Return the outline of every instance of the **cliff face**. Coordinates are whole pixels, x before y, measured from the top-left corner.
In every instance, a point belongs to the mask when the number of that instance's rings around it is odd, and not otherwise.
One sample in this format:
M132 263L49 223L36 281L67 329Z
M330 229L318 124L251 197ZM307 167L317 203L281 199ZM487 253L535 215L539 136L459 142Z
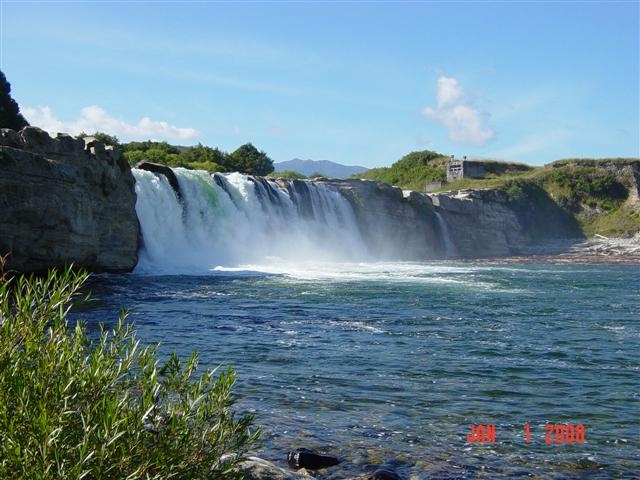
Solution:
M436 215L432 201L428 196L412 192L404 192L398 188L374 181L349 179L351 180L325 180L321 181L338 189L350 202L354 209L361 233L371 252L378 258L389 258L407 260L442 258L446 252L443 228Z
M396 258L412 260L453 257L474 258L524 254L545 248L553 241L583 238L575 220L560 208L540 189L532 187L517 199L510 199L507 193L499 190L474 190L429 194L403 191L385 184L366 180L324 180L338 189L348 198L354 208L361 232L373 253L382 258Z
M472 190L448 192L430 195L434 205L446 223L450 239L456 256L471 258L525 254L537 249L545 249L550 243L558 240L579 239L583 236L575 220L554 203L542 190L532 187L534 190L516 200L511 200L506 192L499 190Z
M7 268L24 272L44 270L51 267L71 264L94 271L123 272L132 270L137 261L139 227L135 209L136 198L134 188L135 181L127 164L117 152L92 139L78 140L64 134L52 139L46 132L34 127L28 127L19 132L5 129L0 131L0 254L10 253Z

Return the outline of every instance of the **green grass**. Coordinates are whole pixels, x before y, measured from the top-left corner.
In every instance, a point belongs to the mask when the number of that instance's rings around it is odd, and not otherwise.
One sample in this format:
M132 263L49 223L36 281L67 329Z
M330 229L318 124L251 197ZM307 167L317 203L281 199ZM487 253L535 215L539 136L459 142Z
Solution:
M82 324L70 325L67 314L87 275L70 271L51 272L45 277L4 277L0 272L0 478L23 479L227 479L240 478L234 467L258 439L258 432L251 432L252 417L234 415L231 391L236 376L231 369L218 372L206 370L197 378L198 357L194 354L184 364L173 354L162 366L157 359L157 346L142 346L123 314L111 331L102 329L97 339L91 340ZM223 459L230 452L238 456Z
M615 237L628 235L640 230L640 212L625 205L620 206L620 207L590 219L585 219L581 221L581 225L584 232L589 236L596 234Z
M547 166L555 167L572 166L600 166L608 164L626 165L638 162L640 158L632 158L616 157L614 158L573 158L561 159L553 162Z
M437 190L438 192L454 190L473 189L506 189L509 183L518 180L534 180L542 167L537 168L532 168L528 170L512 170L500 175L493 174L481 179L465 178L460 179L444 184Z

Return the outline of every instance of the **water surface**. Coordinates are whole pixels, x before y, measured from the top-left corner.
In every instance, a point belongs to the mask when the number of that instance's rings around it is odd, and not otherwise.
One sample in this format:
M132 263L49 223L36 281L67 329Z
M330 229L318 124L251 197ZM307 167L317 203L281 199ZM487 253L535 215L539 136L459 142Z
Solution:
M479 265L444 262L440 263L313 263L246 265L212 271L205 275L151 275L93 276L94 303L77 314L93 323L115 319L121 306L127 307L143 342L160 342L162 354L174 350L185 356L197 349L203 366L232 365L237 371L238 409L252 411L264 431L265 447L259 454L282 465L290 448L308 447L339 456L345 462L318 475L322 478L345 478L369 473L379 464L390 461L404 478L428 479L477 478L636 478L640 471L640 265ZM584 424L586 443L545 443L546 424ZM466 440L471 424L496 424L496 443L470 444ZM524 423L531 427L530 444L525 443Z

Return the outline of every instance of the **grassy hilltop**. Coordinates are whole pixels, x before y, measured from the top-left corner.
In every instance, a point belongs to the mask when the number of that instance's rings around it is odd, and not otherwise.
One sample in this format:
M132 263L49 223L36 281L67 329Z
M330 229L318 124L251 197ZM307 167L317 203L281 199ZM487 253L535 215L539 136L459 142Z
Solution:
M541 201L543 197L550 199L574 217L586 235L627 236L640 231L640 201L638 197L640 182L640 158L564 159L539 167L515 163L492 161L479 161L485 168L484 178L478 179L466 178L446 183L446 167L448 156L432 151L411 152L389 167L372 169L356 177L386 182L409 190L424 191L426 184L433 182L444 182L437 191L469 189L497 189L505 191L513 202Z

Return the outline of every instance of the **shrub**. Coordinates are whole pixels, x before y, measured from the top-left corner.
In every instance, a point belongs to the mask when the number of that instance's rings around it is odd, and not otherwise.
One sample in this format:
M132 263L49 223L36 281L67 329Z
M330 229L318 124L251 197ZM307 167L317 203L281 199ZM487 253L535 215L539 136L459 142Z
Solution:
M373 168L363 173L359 173L352 176L354 177L381 181L393 185L418 191L423 191L427 183L446 180L446 164L449 158L436 152L425 150L426 151L412 152L406 155L396 162L390 167Z
M280 178L290 180L300 179L300 180L309 178L303 174L296 171L290 170L283 170L285 171L273 172L268 175L269 178Z
M509 181L505 186L505 190L507 194L509 201L514 202L521 202L526 198L526 194L523 188L522 183L515 181Z
M61 272L52 271L45 277L0 277L0 478L131 479L197 479L240 478L234 467L257 440L259 432L250 433L253 417L246 415L237 418L231 410L233 403L231 391L235 378L234 371L205 371L199 379L194 378L198 363L197 355L193 355L183 364L174 353L162 367L158 367L157 346L142 347L131 326L126 324L124 312L111 332L103 327L92 341L83 324L69 325L67 314L87 275L66 270Z
M93 137L98 141L103 143L103 144L115 147L120 146L119 140L116 136L112 135L102 132L97 131L90 135L89 135L84 132L82 132L75 137L81 139L88 137Z

